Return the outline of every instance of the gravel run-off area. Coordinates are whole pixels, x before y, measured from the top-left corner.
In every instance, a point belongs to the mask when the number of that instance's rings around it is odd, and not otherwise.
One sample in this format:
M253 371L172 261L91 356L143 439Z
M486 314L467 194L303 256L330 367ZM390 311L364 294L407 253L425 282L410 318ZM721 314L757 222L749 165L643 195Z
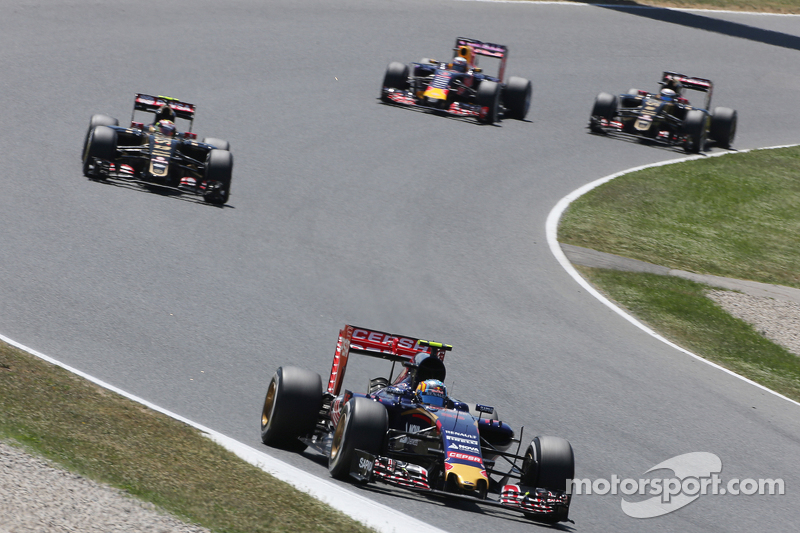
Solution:
M52 465L0 440L0 533L59 533L63 532L100 533L197 533L209 532L205 528L185 523L157 509L153 505L134 498L117 489L100 484Z
M706 295L733 316L752 324L759 333L771 341L784 347L796 355L800 356L800 304L789 301L750 295L738 292L723 290L711 290Z

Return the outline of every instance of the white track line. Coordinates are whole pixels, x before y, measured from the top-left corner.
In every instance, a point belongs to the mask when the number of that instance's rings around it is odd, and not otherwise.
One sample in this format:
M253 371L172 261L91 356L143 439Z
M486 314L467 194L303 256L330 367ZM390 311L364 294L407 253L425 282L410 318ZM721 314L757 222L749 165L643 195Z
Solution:
M158 406L146 400L128 393L112 385L43 354L0 334L0 340L41 359L75 374L95 384L200 430L211 439L249 463L338 510L358 521L383 533L394 533L400 531L422 531L436 533L446 533L427 523L404 514L390 507L375 502L360 494L353 492L327 480L313 475L211 429Z
M709 157L715 157L728 155L732 152L721 152L705 155L697 155L636 167L601 178L574 191L559 201L549 213L546 223L546 237L551 251L561 265L584 289L601 302L631 323L657 339L686 354L715 368L796 405L800 406L800 403L719 365L705 359L673 343L643 324L606 298L584 279L571 264L562 250L557 240L557 232L559 220L564 212L573 201L595 188L614 179L623 175L645 169L674 164ZM799 145L786 145L750 150L742 150L737 153L745 153L751 151L784 148Z
M14 341L0 334L1 340L26 352L71 372L100 386L202 431L210 438L246 461L372 528L382 532L391 533L412 528L433 533L446 533L429 524L377 503L328 481L317 477L224 435L169 411ZM551 250L559 262L570 275L591 294L633 324L669 345L703 362L797 405L799 403L731 371L704 359L670 342L645 326L613 304L587 283L576 271L561 250L556 239L558 222L563 212L572 201L593 188L622 175L638 170L695 159L703 156L694 156L635 168L602 178L575 191L560 201L549 214L546 225L547 238ZM460 1L514 3L591 7L618 7L648 9L673 9L644 6L618 6L567 2L511 0L456 0ZM678 11L796 17L800 15L694 9L682 9Z

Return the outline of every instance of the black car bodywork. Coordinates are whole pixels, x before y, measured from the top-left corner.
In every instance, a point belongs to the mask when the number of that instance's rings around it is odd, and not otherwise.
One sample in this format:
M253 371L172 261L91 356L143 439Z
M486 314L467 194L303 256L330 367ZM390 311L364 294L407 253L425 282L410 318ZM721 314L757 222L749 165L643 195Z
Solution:
M443 359L450 345L346 325L340 332L327 386L323 391L320 374L295 367L280 367L271 379L262 409L261 437L264 444L300 451L310 448L328 458L329 473L334 477L365 483L377 481L435 496L454 497L521 512L533 520L554 523L568 520L574 465L573 449L567 440L558 437L538 436L531 441L524 454L520 456L521 436L517 439L512 428L500 420L494 407L466 403L450 398L443 406L437 407L422 403L415 392L416 384L427 379L444 380L446 374ZM348 360L353 353L392 361L389 378L371 378L365 394L342 389ZM396 363L403 364L403 370L392 380Z
M724 148L730 148L735 137L737 122L737 112L729 108L718 107L709 112L714 85L709 79L687 76L673 71L664 71L660 85L664 88L675 88L675 98L665 98L660 94L634 89L625 94L616 95L601 93L596 97L590 117L589 128L593 133L620 133L671 145L682 146L686 152L697 153L704 150L708 141ZM693 106L683 94L687 90L705 93L704 107Z
M523 120L528 112L532 95L532 85L529 80L518 77L511 77L505 82L504 77L508 52L507 46L460 37L455 41L454 58L463 58L467 64L467 70L463 72L455 70L452 63L426 59L408 65L394 61L388 65L384 78L380 98L385 103L415 106L463 117L474 117L480 122L492 124L504 117ZM488 74L477 64L480 56L499 59L499 68L496 77Z
M205 138L198 143L196 134L191 132L196 106L170 97L136 94L130 127L121 127L118 120L109 116L100 114L92 116L85 139L82 156L84 176L97 180L121 180L201 195L206 202L219 205L225 204L229 197L232 177L233 159L228 142L214 138ZM187 132L177 132L172 136L162 135L155 126L158 120L167 116L171 119L181 119L188 122ZM154 115L150 125L135 120L137 111Z

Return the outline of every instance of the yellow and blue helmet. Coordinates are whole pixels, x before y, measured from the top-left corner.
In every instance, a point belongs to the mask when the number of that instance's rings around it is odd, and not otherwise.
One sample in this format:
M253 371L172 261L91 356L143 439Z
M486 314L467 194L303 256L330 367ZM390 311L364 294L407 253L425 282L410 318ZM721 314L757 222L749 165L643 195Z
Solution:
M446 386L440 381L435 379L427 379L419 384L416 389L416 393L419 400L422 403L437 407L445 407L447 396Z

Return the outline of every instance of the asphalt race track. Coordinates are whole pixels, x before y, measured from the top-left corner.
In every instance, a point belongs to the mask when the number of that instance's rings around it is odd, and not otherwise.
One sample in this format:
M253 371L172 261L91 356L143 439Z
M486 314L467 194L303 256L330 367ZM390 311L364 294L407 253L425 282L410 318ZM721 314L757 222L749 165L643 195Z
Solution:
M0 203L0 332L14 340L260 450L258 419L268 380L278 365L300 365L327 376L339 328L348 323L452 343L447 381L452 396L491 405L528 440L536 434L565 436L575 448L578 478L641 478L649 468L682 453L711 452L723 461L722 479L783 478L785 496L706 495L676 512L652 519L631 519L621 511L622 495L576 496L567 530L640 532L785 531L800 520L800 408L693 359L648 336L587 294L556 262L545 241L545 218L559 199L588 182L623 169L682 156L680 151L590 135L586 127L593 98L601 91L622 92L633 86L653 90L662 70L675 70L715 80L714 104L739 110L738 149L799 142L800 18L561 5L438 0L238 1L3 1L0 19L0 147L3 157ZM128 121L134 92L165 93L197 104L196 133L230 140L235 161L232 197L224 210L182 197L93 182L82 177L79 156L89 116L104 112ZM509 45L508 74L531 78L535 91L529 119L488 126L379 104L377 97L386 64L447 56L457 35ZM531 531L539 528L515 514L446 503L379 486L356 491L452 532ZM326 465L313 456L271 451L275 456L327 479ZM361 391L372 371L353 362L346 383Z

